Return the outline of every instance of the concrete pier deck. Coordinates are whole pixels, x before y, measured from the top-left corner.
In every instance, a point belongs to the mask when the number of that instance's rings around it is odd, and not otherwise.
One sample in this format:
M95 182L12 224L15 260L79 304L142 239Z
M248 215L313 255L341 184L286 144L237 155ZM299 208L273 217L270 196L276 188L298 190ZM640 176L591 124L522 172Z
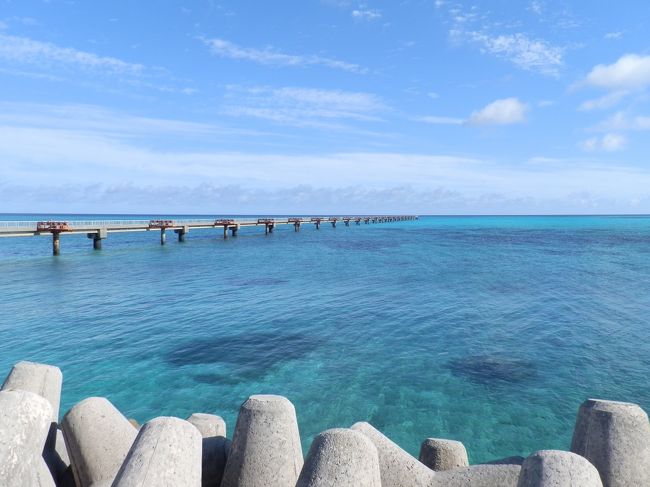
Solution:
M220 229L223 233L223 238L228 238L229 234L235 237L240 227L263 227L266 234L272 233L275 227L281 225L291 225L297 233L303 225L311 224L318 230L323 223L329 223L334 229L339 221L347 227L351 224L359 225L414 220L419 217L412 215L388 215L386 216L328 216L306 217L269 217L234 219L225 218L205 219L166 219L144 220L106 220L84 221L78 220L58 221L0 221L0 237L18 237L51 236L53 255L60 255L60 235L65 234L86 234L88 238L93 240L93 248L97 250L101 249L103 240L111 233L138 232L156 231L159 235L161 244L165 245L167 238L167 231L173 231L178 237L178 242L183 242L191 229Z

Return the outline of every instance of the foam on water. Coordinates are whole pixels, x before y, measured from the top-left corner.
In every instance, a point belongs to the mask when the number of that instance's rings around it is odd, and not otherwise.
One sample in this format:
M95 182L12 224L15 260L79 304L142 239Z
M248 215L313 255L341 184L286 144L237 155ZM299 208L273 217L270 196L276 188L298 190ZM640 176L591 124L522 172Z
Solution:
M297 235L290 226L265 237L259 229L242 229L238 237L223 241L220 230L191 231L183 245L170 238L167 246L160 247L156 233L111 234L97 253L86 236L62 236L62 257L51 258L49 238L0 239L0 368L6 372L18 359L35 360L59 365L64 373L63 412L87 395L105 395L125 413L141 422L161 414L186 417L194 411L223 414L232 432L239 404L253 393L276 393L288 396L296 406L305 449L314 435L327 428L367 420L414 454L425 437L447 437L465 442L473 462L549 448L568 448L577 407L587 396L632 401L650 411L650 340L650 218L610 217L443 217L388 224L315 229L306 224Z

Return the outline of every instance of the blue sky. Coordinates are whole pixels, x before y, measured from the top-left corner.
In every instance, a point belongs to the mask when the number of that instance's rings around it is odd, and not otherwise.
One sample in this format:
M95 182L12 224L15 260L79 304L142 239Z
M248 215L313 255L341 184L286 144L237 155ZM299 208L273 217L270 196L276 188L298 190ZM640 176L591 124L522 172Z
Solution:
M642 1L603 2L402 0L396 1L301 0L281 2L235 0L155 1L0 0L0 211L256 213L509 213L650 213L650 38L647 34L650 3Z

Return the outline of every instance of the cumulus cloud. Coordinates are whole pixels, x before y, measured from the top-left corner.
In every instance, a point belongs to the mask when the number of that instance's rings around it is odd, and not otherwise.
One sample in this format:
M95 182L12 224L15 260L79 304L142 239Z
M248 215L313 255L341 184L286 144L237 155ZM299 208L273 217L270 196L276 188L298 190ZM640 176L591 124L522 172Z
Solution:
M615 106L624 98L629 95L629 91L614 91L603 96L595 99L591 99L584 102L579 106L579 110L584 111L589 111L603 109L607 109Z
M614 90L636 90L643 89L650 86L650 56L643 56L635 54L626 54L612 64L599 64L592 69L585 79L585 83L592 86Z
M579 146L585 151L589 152L596 151L616 152L624 149L627 144L627 140L624 135L613 133L608 133L601 137L593 137L580 142Z
M650 116L636 115L630 115L622 111L619 111L607 119L596 126L596 130L609 131L643 131L650 130Z
M472 113L467 122L469 125L507 125L521 123L526 120L526 114L528 110L528 106L516 98L512 97L511 98L501 99L495 101L489 104L482 109Z
M210 49L213 54L221 57L249 61L264 65L292 67L319 66L351 72L358 73L366 73L365 69L356 64L317 55L304 55L288 54L269 47L261 49L240 46L232 42L223 39L216 38L212 39L201 39Z

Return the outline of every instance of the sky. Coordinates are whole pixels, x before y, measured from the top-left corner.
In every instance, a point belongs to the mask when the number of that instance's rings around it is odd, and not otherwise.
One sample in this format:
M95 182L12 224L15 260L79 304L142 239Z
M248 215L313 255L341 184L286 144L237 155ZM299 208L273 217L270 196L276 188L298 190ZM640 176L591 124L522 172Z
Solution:
M650 1L576 1L330 0L258 1L246 0L0 0L0 212L305 214L312 213L526 214L650 213Z

